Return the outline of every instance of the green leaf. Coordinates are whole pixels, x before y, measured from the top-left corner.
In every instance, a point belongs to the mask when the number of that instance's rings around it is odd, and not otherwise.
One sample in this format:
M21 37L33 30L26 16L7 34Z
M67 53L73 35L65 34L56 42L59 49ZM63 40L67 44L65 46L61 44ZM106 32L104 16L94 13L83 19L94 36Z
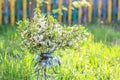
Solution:
M73 4L74 7L79 8L80 7L80 3L78 1L74 1Z
M63 10L67 11L68 9L67 8L63 6L62 9Z

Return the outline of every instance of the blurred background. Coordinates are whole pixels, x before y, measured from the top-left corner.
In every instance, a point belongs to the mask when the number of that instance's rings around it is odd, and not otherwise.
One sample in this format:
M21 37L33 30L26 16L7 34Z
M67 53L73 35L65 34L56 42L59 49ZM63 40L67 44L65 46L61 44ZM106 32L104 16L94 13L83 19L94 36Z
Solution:
M116 22L120 20L120 0L85 0L91 5L87 6L82 6L77 8L73 5L73 1L74 2L79 0L43 0L43 3L41 8L42 12L42 13L50 15L50 14L54 16L60 22L67 24L73 24L90 23L97 23L95 22L102 23L109 23ZM37 5L36 4L37 0L0 0L0 24L10 24L14 25L16 22L17 21L28 18L31 19L33 15L33 11L34 9ZM60 13L58 9L61 9L61 11ZM55 13L57 12L57 9L59 13Z

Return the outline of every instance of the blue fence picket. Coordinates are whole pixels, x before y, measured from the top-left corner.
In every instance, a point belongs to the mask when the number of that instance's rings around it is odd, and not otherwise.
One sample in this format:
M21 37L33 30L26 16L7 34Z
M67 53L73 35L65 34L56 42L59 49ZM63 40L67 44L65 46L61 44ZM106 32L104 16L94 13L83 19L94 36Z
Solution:
M116 21L117 19L117 7L116 3L117 5L117 0L113 0L113 4L112 11L113 20Z
M73 24L76 24L77 22L78 10L75 6L74 9L72 13L73 19ZM73 0L76 1L78 0Z
M63 17L63 23L67 23L67 21L68 11L65 11L64 9L63 14L64 14ZM63 3L65 4L62 4L66 7L68 7L68 0L64 0Z
M47 5L43 2L43 6L41 7L42 13L46 14L47 12L47 7L46 9Z
M84 13L83 18L83 22L86 23L87 22L88 12L87 10L88 8L86 5L83 9L83 15Z
M28 10L29 8L28 15L30 19L31 11L32 13L31 8L32 8L31 5L31 3L32 5L31 0L28 0L29 3Z
M97 20L98 7L98 0L93 0L93 22L96 22Z
M103 11L103 20L106 21L107 21L107 0L102 0L103 7L102 5Z
M9 20L9 13L8 4L8 0L4 0L4 14L3 12L4 19L4 23L7 24L8 24Z
M53 9L57 9L57 6L58 0L52 0L53 8ZM58 14L57 16L57 13L53 13L53 17L56 18L57 18Z
M21 0L17 0L17 21L21 19Z

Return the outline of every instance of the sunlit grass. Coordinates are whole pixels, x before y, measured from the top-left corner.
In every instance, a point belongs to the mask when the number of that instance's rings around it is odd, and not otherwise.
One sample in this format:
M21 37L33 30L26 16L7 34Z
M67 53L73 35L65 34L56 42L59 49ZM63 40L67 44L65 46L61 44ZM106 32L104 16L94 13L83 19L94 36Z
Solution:
M57 70L58 74L54 75L52 71L49 68L48 71L50 73L52 77L53 76L55 80L120 80L120 72L119 74L120 68L120 45L112 45L112 46L105 44L106 42L107 41L111 43L114 38L119 38L119 32L116 33L113 29L109 28L100 28L96 27L92 27L88 30L92 33L93 33L96 42L92 41L87 41L89 42L84 43L82 47L77 47L77 49L68 48L64 50L59 50L55 51L55 54L58 55L59 59L61 60L61 64L60 68L56 68L56 72ZM33 62L34 54L30 54L26 49L26 51L22 51L19 46L19 37L16 32L16 29L18 28L6 26L0 27L0 70L0 80L36 80L35 74L34 73ZM106 34L106 36L105 36L101 34ZM53 77L52 79L49 80L53 80Z

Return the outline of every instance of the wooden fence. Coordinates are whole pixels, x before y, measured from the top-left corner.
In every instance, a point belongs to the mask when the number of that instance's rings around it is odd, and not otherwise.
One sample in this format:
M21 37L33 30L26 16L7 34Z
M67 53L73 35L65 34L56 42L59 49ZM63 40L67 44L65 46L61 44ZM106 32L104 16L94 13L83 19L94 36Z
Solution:
M78 1L76 0L47 0L48 2L48 4L46 4L44 3L41 9L44 14L52 15L56 18L57 18L59 22L71 24L76 24L87 23L104 21L105 22L110 23L114 21L115 22L120 20L120 0L86 0L93 6L90 6L86 7L86 6L78 8L75 8L72 4L73 1ZM30 18L33 13L32 9L35 7L30 7L36 4L31 2L36 0L0 0L0 24L10 24L14 25L16 21L22 20L23 19ZM62 8L60 7L64 6L68 8L67 12L66 10L64 10L62 11L63 15L55 13L52 13L52 11L53 9ZM71 9L72 5L74 9Z

